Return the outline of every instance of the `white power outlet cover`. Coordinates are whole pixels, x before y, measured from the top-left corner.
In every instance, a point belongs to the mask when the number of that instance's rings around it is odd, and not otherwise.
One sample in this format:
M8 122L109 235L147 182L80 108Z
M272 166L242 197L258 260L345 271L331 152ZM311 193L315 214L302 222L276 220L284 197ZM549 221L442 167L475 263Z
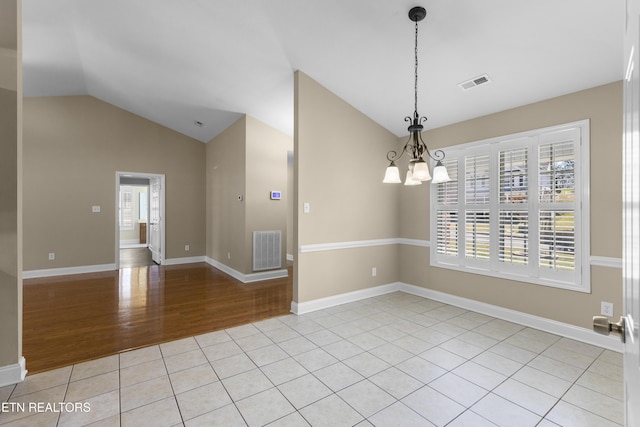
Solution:
M614 306L613 303L601 301L601 315L611 317L613 317Z

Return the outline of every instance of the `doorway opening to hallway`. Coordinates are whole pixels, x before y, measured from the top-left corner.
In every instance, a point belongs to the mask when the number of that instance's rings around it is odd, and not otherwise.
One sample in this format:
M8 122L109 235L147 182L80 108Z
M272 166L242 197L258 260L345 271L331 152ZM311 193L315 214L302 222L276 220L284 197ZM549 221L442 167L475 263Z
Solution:
M118 208L116 210L116 262L117 268L125 268L147 266L156 264L160 265L164 263L165 232L164 219L164 175L129 172L116 172L116 199Z

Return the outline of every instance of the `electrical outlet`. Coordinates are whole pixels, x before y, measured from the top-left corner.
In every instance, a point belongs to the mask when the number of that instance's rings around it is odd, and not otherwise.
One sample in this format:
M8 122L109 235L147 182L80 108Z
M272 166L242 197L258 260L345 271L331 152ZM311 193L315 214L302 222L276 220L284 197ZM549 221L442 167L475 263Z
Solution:
M373 267L371 273L372 277L375 277L377 275L377 271L376 267Z
M190 245L185 245L185 252L188 252L190 249Z
M229 261L231 258L231 254L229 251L227 255L228 259Z
M50 261L55 260L55 253L49 253L48 256L48 258Z
M601 315L611 317L613 317L614 308L614 304L612 303L602 301L601 304Z

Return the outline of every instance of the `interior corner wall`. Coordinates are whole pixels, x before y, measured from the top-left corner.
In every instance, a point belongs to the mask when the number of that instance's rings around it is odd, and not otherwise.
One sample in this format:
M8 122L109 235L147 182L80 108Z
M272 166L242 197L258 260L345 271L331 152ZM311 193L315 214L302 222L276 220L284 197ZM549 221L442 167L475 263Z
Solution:
M206 227L207 257L239 272L245 273L245 261L247 257L247 252L244 238L245 234L246 148L246 115L242 117L206 144Z
M20 381L24 374L24 366L20 366L22 355L22 282L21 267L22 261L21 238L22 229L21 218L21 175L22 113L21 30L21 1L10 0L0 3L0 81L0 167L0 387Z
M246 116L246 197L245 206L246 212L245 247L253 248L253 231L281 231L281 251L280 256L282 269L286 267L286 255L288 204L288 169L287 160L288 152L293 149L293 138L250 116ZM252 273L252 250L249 250L245 262L244 273ZM271 200L270 191L279 191L283 197L279 200Z
M205 144L90 96L24 98L24 270L34 270L111 264L115 262L116 210L116 171L162 174L166 177L165 235L166 242L165 259L201 256L205 255ZM92 205L101 205L101 213L92 213ZM55 261L48 261L49 252L55 252ZM184 246L190 244L190 251L185 253Z
M294 302L301 303L398 281L398 246L394 244L343 249L336 248L340 243L357 241L361 242L398 237L398 187L381 183L387 165L386 154L390 149L397 149L397 137L379 125L299 70L294 78L294 148L295 168L294 191L296 195L294 221L296 254L294 264ZM327 244L335 248L310 252L304 249L318 244ZM304 214L303 207L306 202L310 211ZM374 267L378 270L376 276L371 275Z
M591 224L590 235L591 255L620 259L622 254L622 84L616 82L425 132L423 135L431 150L585 119L590 119L590 220ZM622 269L591 265L591 294L467 273L429 266L429 248L400 245L400 281L407 283L466 298L590 329L593 315L600 314L600 301L614 302L616 318L622 310ZM400 237L429 241L429 187L402 187L400 197Z

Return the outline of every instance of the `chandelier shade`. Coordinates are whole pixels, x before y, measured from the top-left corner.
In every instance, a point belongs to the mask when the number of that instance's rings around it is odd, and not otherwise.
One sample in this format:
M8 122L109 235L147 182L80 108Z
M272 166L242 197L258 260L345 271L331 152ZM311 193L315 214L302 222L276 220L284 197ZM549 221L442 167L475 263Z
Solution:
M409 123L408 130L410 135L400 153L393 150L387 153L387 159L390 163L386 171L383 183L401 183L400 174L395 162L405 154L409 155L409 163L404 185L418 185L422 182L432 180L432 184L450 181L446 168L442 162L445 156L443 150L437 150L432 154L429 150L421 135L424 128L423 123L428 119L418 114L417 110L418 88L418 22L426 18L426 10L421 7L414 7L409 12L408 16L415 24L415 32L414 101L414 111L412 116L405 117L405 121ZM437 162L433 170L433 181L428 163L430 159Z
M392 161L390 165L387 167L383 181L383 183L400 183L402 182L400 176L399 168L397 167L393 161Z

